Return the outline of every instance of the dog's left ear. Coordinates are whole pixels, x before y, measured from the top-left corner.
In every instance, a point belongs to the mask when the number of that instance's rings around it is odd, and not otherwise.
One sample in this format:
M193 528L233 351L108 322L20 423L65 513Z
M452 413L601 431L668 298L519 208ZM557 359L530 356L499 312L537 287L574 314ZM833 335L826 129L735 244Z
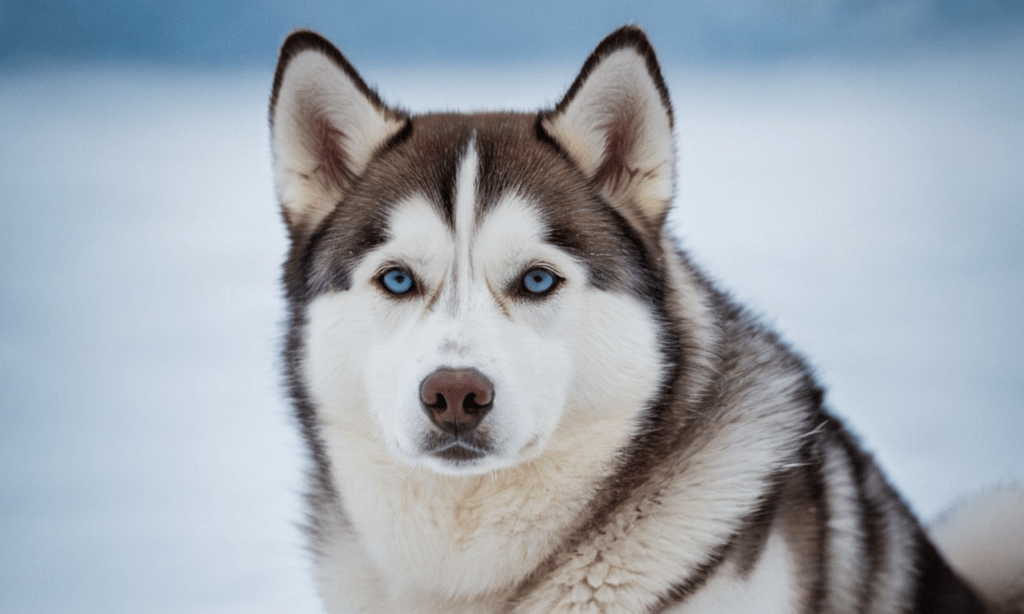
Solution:
M597 189L635 225L650 232L656 232L664 222L674 190L674 170L675 164L672 111L667 91L653 49L640 28L625 26L606 37L586 61L580 73L563 98L552 111L542 112L538 118L539 129L561 149L595 185Z

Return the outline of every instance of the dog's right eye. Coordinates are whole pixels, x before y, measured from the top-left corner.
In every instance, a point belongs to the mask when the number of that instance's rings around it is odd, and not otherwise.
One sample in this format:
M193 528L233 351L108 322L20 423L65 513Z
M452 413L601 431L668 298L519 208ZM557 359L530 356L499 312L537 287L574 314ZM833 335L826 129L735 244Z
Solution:
M381 286L394 295L401 295L409 293L414 287L413 279L410 273L405 269L396 267L386 270L378 279Z

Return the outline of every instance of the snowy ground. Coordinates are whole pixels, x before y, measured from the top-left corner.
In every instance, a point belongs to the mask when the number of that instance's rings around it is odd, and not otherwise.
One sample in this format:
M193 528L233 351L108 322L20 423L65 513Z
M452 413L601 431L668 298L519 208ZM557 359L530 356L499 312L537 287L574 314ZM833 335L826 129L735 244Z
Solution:
M286 245L270 184L265 105L271 74L174 72L112 67L60 67L0 73L0 612L209 613L316 612L298 530L302 453L278 385L276 356L283 318L276 271ZM1024 42L994 48L857 64L806 64L711 71L668 71L679 133L679 206L671 220L688 249L735 295L765 315L815 364L830 389L828 400L876 452L914 507L929 518L970 490L1024 476L1024 77ZM552 103L575 74L576 65L540 70L401 71L363 67L387 98L415 109L499 107L528 108Z

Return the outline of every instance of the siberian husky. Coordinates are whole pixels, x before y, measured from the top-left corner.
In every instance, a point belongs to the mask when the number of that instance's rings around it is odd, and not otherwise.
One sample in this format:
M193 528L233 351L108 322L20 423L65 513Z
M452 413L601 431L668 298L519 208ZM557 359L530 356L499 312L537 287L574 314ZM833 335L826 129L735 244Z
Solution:
M556 107L536 113L411 114L384 104L335 47L314 32L297 31L284 42L274 80L270 111L275 182L292 246L283 270L291 320L284 354L289 391L311 457L308 534L320 596L330 613L956 613L1024 611L1024 494L1010 489L977 501L942 529L939 549L847 429L823 407L823 392L800 357L707 280L664 228L674 186L673 112L655 55L641 30L625 26L600 43Z

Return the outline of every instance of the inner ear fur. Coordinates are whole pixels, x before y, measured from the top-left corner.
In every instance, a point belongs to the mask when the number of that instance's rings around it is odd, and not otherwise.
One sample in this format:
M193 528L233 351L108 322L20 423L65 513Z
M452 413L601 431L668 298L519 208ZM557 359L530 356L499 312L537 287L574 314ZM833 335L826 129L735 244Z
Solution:
M653 233L663 225L674 191L675 160L672 111L667 90L653 49L644 33L635 26L624 26L604 39L586 61L578 76L555 108L538 115L538 125L543 134L550 138L593 184L599 192L636 226Z
M407 126L409 120L406 114L387 107L367 85L337 48L321 36L311 31L298 31L291 34L282 46L274 79L270 108L270 121L275 185L285 218L293 237L308 233L319 224L342 199L376 153Z

